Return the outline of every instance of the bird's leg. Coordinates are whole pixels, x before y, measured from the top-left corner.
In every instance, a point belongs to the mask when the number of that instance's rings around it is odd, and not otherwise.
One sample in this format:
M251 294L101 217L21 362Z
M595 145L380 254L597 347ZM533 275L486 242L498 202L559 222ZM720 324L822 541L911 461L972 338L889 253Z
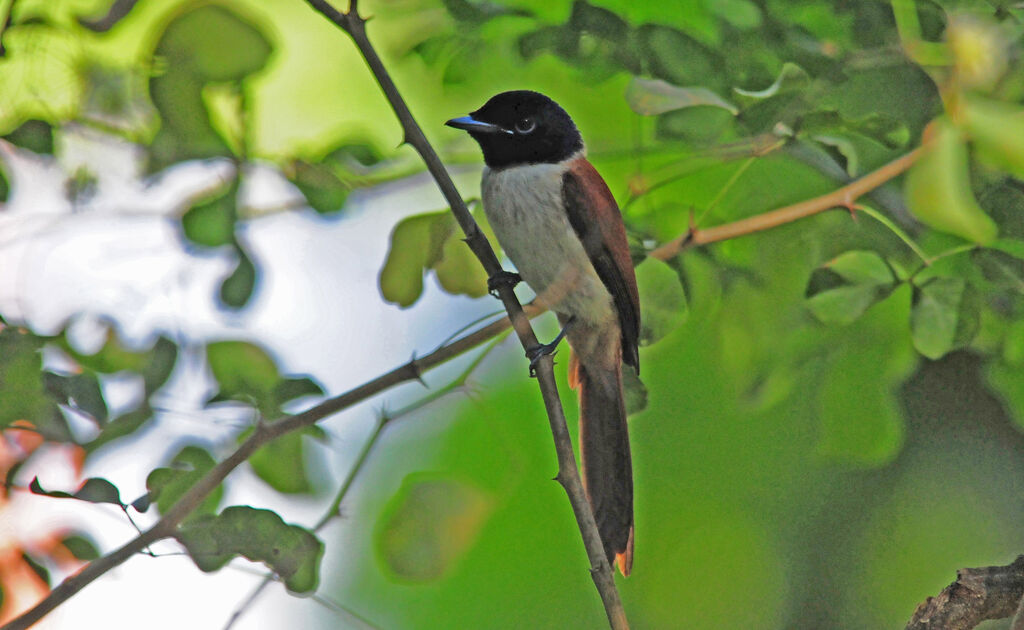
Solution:
M522 281L520 274L503 270L488 277L487 284L488 292L498 298L498 290L503 284L513 288Z
M526 350L526 355L530 360L529 373L531 377L535 377L536 366L540 359L546 355L553 354L556 350L558 345L574 322L575 317L571 317L566 322L560 332L553 341L547 344L539 344Z

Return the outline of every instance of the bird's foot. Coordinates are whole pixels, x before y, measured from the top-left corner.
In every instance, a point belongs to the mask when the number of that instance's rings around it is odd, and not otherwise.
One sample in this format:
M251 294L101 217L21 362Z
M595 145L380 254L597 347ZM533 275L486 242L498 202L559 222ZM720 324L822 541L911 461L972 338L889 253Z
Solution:
M488 292L495 297L499 297L498 292L501 286L508 286L513 288L522 281L520 274L502 270L489 277L487 281Z

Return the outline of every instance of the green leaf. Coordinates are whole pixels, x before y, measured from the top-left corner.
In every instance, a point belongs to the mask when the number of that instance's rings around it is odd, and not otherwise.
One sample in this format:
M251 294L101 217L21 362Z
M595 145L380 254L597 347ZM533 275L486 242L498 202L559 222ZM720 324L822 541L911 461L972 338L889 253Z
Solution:
M288 378L281 381L275 386L274 392L274 396L280 405L295 399L308 396L321 396L325 393L321 385L309 377L302 377L300 378Z
M991 100L976 96L972 96L963 100L962 122L980 152L993 163L1001 167L1017 178L1024 178L1024 108L1020 105Z
M803 115L798 124L798 133L814 136L824 134L831 136L837 133L858 134L872 139L890 149L904 148L910 140L910 131L906 124L883 114L873 113L860 118L847 118L835 110L820 110Z
M123 507L125 503L121 501L118 489L108 480L101 478L89 478L73 493L61 491L48 491L42 488L36 476L29 484L29 492L54 498L70 498L93 503L108 503Z
M328 214L337 212L341 210L350 191L351 187L340 179L335 171L335 167L324 163L311 163L301 160L297 160L292 163L289 179L301 192L310 206L320 214Z
M76 534L64 538L61 543L75 558L85 561L90 561L98 558L100 554L94 542L84 535Z
M13 131L6 135L5 139L15 145L39 154L53 154L53 133L52 126L47 122L33 118L23 123Z
M413 216L402 220L392 232L390 248L379 278L381 292L385 299L402 307L410 306L421 296L423 288L423 277L426 270L434 270L443 289L450 293L479 297L486 294L486 273L462 239L456 223L450 212L446 210Z
M253 404L266 416L273 416L278 409L275 391L281 379L276 363L265 350L251 343L242 341L219 341L208 344L206 348L207 359L212 373L220 388L211 401L234 400Z
M453 479L432 477L422 474L414 474L406 477L397 493L389 502L375 532L375 547L381 560L398 578L411 581L435 580L444 575L460 557L470 549L494 507L494 500L482 490L465 482Z
M237 218L237 208L238 181L236 177L229 187L219 192L213 197L196 204L182 216L183 235L191 242L206 247L218 247L234 243L234 231Z
M780 94L801 89L806 86L809 81L809 77L806 71L796 64L789 62L784 63L776 80L769 86L761 90L747 90L736 87L732 88L736 94L750 101L765 100Z
M0 428L5 428L19 420L38 425L44 422L53 412L53 404L44 387L43 381L41 352L43 345L43 340L32 334L10 327L0 328L0 389L3 393L3 404L0 404Z
M198 517L182 527L175 536L185 547L199 569L205 572L220 570L231 558L239 555L256 562L261 562L282 579L289 590L296 593L310 593L316 590L319 580L319 569L325 546L314 534L299 526L287 524L273 511L243 506L232 506L224 509L218 516L206 515Z
M932 131L925 144L927 151L911 169L906 177L905 186L906 199L910 209L918 219L934 228L980 244L990 243L997 237L998 227L977 203L971 188L968 166L968 157L966 145L958 130L946 116L940 116L929 126Z
M210 84L233 82L241 84L240 90L246 90L244 79L264 68L272 52L272 43L258 27L226 6L212 4L179 13L167 26L156 47L155 54L166 71L150 80L150 94L161 119L160 127L151 144L150 169L155 170L185 160L232 155L232 150L211 123L203 90Z
M897 285L897 279L889 266L877 253L868 251L852 251L842 254L814 271L809 280L805 294L808 308L817 319L824 323L848 324L859 318L869 307L887 297Z
M43 373L43 378L46 388L57 402L87 414L99 424L105 423L108 416L108 409L97 376L90 372L68 375L60 375L47 371Z
M937 359L956 348L965 346L973 339L979 327L980 303L977 293L966 281L960 278L934 277L919 286L915 285L911 318L912 337L915 348L922 354L931 359Z
M644 24L636 29L634 37L646 62L645 68L653 77L662 79L673 85L702 85L713 79L722 77L722 59L717 53L681 30L667 26L654 24Z
M625 406L627 415L638 413L646 409L648 404L648 391L646 387L631 367L623 366L623 386L625 402Z
M685 320L687 313L687 299L678 273L667 264L657 259L647 258L635 268L640 297L641 326L640 339L641 344L648 345L655 343L673 330Z
M640 115L657 115L676 110L696 106L708 106L719 107L735 115L739 112L737 107L723 99L712 91L703 87L678 87L659 79L653 80L634 77L627 87L625 97L632 110Z
M248 462L257 476L278 492L290 494L309 493L315 490L306 471L308 455L304 443L305 431L296 431L284 435L262 446L249 458Z
M146 483L148 501L141 498L131 503L138 511L145 511L153 501L162 515L167 513L173 506L190 488L210 471L216 463L208 451L196 446L185 446L173 457L169 467L157 468L147 476ZM223 487L218 485L191 514L190 519L200 515L214 513L222 497Z
M220 289L219 296L221 303L232 309L239 309L245 306L250 299L255 288L258 274L255 266L250 258L240 245L236 245L236 251L238 258L238 262L233 272L223 282Z

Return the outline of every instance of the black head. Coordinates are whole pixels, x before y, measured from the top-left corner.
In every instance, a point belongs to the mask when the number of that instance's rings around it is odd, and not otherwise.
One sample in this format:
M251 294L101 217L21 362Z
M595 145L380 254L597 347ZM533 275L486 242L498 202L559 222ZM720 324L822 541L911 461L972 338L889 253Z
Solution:
M582 138L571 118L558 104L542 94L531 91L522 90L501 93L491 98L484 106L467 116L446 121L446 125L465 130L480 144L486 164L494 169L517 165L541 163L557 163L573 155L583 148Z

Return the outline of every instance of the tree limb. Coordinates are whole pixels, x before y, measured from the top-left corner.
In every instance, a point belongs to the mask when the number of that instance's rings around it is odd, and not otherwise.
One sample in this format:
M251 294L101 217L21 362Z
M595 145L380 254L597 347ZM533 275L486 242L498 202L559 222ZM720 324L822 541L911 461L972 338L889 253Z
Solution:
M957 579L936 596L928 598L918 606L904 630L970 630L986 620L1007 618L1013 616L1018 609L1024 595L1024 554L1008 565L977 568L965 568L957 571Z

